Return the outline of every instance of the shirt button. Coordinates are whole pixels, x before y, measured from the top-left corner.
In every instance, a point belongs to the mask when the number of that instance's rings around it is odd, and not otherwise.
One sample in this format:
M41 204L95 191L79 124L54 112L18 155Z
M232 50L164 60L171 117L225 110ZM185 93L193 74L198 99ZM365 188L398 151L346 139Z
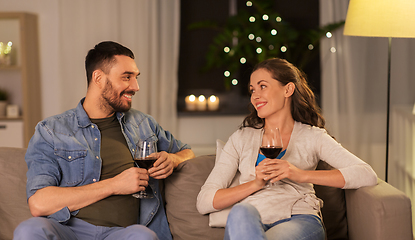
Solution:
M73 157L69 156L68 155L68 159L71 159Z
M99 138L95 138L95 141L99 140L97 139Z
M94 182L98 181L94 178L93 181Z
M96 155L96 159L99 159L98 155L97 157Z
M91 125L92 128L95 128L94 125Z

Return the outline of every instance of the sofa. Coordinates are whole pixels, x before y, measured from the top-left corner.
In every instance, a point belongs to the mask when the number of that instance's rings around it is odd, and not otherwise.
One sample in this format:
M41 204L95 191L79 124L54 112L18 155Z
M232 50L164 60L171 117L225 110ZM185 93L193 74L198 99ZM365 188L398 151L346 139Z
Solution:
M323 220L327 234L327 239L377 240L390 239L408 240L413 239L412 230L411 201L405 194L383 181L379 179L377 185L372 187L366 187L355 190L348 190L319 186L315 186L316 194L325 202L322 210ZM180 164L173 174L163 181L164 196L167 216L174 240L210 240L223 239L224 227L209 227L209 215L200 215L196 209L196 196L215 163L215 155L203 155L187 161ZM25 187L27 167L24 158L26 150L22 148L12 148L0 147L0 239L5 240L12 239L13 231L18 224L31 216L26 201ZM325 169L331 167L320 164L319 169Z

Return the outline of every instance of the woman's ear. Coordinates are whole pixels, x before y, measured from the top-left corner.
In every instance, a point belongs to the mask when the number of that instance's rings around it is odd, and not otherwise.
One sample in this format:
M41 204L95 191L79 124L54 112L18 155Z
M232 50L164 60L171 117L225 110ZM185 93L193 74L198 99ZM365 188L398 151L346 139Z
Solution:
M290 82L286 84L285 87L285 97L289 97L293 95L295 88L295 84L292 82Z

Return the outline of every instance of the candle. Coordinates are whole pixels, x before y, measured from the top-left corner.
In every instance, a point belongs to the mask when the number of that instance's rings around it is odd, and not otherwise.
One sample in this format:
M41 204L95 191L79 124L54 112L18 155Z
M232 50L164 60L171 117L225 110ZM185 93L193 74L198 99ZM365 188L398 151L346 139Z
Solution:
M206 100L205 96L204 95L200 95L198 98L197 105L197 110L201 111L205 111L207 107Z
M212 95L209 97L208 104L208 110L211 111L217 111L219 107L219 98L214 95Z
M195 95L192 94L192 95L187 96L185 99L186 106L186 110L191 111L195 111L196 109L196 99Z

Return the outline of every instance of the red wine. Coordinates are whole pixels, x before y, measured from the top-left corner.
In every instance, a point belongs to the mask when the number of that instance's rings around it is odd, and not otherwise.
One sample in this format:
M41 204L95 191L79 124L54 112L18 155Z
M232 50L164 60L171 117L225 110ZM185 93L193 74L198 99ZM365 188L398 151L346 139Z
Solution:
M158 158L152 157L147 157L143 159L134 159L134 160L136 164L137 165L141 168L143 168L148 169L152 167L154 163L157 159Z
M260 149L263 154L264 155L268 158L274 159L278 156L282 149L282 147L270 146L261 146Z

